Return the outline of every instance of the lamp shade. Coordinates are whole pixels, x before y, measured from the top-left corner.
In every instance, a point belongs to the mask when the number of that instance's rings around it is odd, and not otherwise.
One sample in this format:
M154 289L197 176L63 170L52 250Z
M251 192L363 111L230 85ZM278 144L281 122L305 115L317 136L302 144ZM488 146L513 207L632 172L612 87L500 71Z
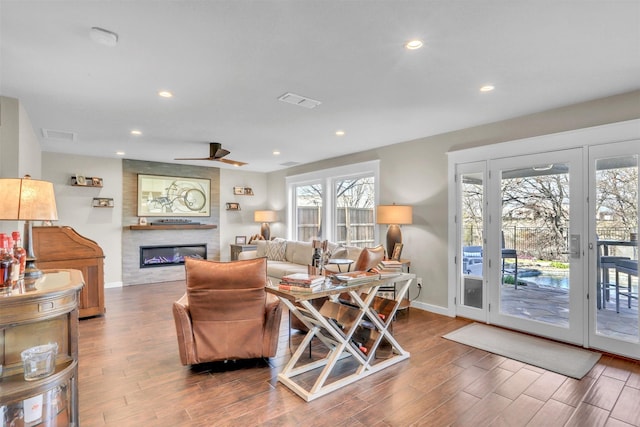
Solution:
M254 221L257 222L264 223L268 223L275 222L276 220L276 212L271 210L258 210L254 212Z
M58 220L54 191L53 184L49 182L38 180L34 180L26 177L22 179L0 179L0 220Z
M393 224L397 225L408 224L412 224L412 206L400 205L378 205L376 211L376 224Z

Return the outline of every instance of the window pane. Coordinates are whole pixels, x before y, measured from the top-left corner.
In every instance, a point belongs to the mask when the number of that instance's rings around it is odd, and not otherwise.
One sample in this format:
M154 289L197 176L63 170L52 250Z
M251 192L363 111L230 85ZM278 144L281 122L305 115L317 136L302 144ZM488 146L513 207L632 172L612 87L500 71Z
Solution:
M295 186L296 220L296 239L300 241L310 241L314 239L320 239L322 235L323 219L322 208L323 210L323 187L321 183L315 184Z
M373 176L336 180L335 187L336 197L335 228L332 238L335 242L354 246L365 247L374 245L374 221L375 185Z
M460 299L463 305L482 309L483 293L483 254L484 250L483 227L484 220L483 213L484 196L483 173L463 174L461 178L462 186L462 198L461 202L462 212L462 261L461 265L463 285L461 288L462 294Z

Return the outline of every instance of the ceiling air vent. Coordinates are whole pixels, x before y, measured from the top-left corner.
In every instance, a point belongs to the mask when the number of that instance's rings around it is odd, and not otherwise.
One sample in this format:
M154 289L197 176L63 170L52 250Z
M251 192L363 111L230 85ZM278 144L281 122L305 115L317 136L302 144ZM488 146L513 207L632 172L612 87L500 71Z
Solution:
M277 98L280 101L307 108L312 109L316 107L321 104L321 102L310 98L295 94L291 93L286 93Z
M279 165L287 167L295 166L300 164L300 162L290 161L288 162L282 163Z
M74 132L54 130L42 128L42 133L44 138L48 139L52 139L66 141L76 141L77 134Z

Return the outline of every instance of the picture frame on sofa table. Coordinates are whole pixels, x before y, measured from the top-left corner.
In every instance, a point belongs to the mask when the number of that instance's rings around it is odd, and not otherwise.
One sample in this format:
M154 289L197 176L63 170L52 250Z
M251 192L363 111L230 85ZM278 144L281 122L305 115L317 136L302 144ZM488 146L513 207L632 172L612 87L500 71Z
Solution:
M247 243L247 239L246 236L236 236L235 239L235 244L240 245L244 245Z
M391 255L391 260L398 261L400 261L402 251L403 247L403 243L395 243L395 244L392 256Z

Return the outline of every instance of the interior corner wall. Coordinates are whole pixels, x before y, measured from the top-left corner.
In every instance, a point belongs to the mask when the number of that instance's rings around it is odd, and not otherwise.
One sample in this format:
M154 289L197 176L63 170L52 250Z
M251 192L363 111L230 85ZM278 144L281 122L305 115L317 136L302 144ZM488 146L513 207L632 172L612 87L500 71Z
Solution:
M18 127L19 129L18 178L28 174L35 179L42 179L42 153L37 135L33 128L29 117L22 103L19 103L19 120Z
M230 244L234 243L237 236L246 237L247 243L252 235L259 234L260 230L260 224L254 222L254 211L276 208L270 203L270 189L264 173L248 172L236 168L232 169L220 168L220 222L225 225L220 228L220 238L221 246L220 261L230 261ZM237 195L233 192L234 187L251 188L253 195ZM226 203L238 203L241 210L226 210ZM277 225L281 220L280 216L277 223L271 224L272 236L283 236L277 233Z
M403 258L411 259L411 272L422 278L424 284L419 294L415 286L410 289L410 297L416 306L444 314L452 314L448 302L448 264L454 260L448 259L448 222L454 219L448 211L448 196L449 186L447 153L455 148L485 145L536 136L640 118L640 90L507 120L397 144L341 157L308 164L269 174L270 191L269 200L271 204L286 205L286 176L293 175L380 158L380 201L386 203L400 200L413 206L413 224L402 226L404 247ZM379 231L382 237L387 233L382 227Z
M122 286L122 270L121 266L122 252L121 244L122 228L122 160L56 153L44 152L42 156L43 160L42 179L53 182L59 219L54 225L71 227L81 235L94 241L103 249L105 256L105 287L115 287ZM77 175L103 178L103 188L70 186L71 176ZM114 208L97 208L92 206L93 197L114 198Z

